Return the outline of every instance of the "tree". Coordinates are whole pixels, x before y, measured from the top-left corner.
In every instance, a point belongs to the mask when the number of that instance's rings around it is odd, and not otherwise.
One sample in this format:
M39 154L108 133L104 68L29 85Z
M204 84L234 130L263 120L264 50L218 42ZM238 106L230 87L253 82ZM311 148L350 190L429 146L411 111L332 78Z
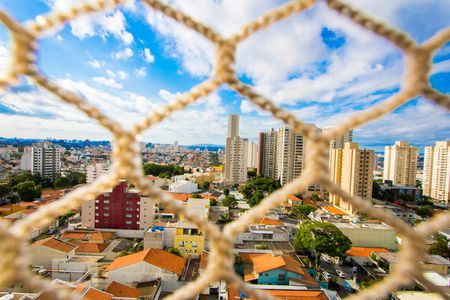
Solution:
M20 183L27 181L33 181L33 175L30 173L21 173L17 175L13 177L12 176L10 183L13 187Z
M223 200L222 201L223 206L226 206L230 208L236 208L237 206L237 201L234 196L228 196Z
M206 181L201 184L201 189L204 190L209 190L210 186L210 182L208 181Z
M318 193L312 193L311 198L313 201L319 201L322 199L316 194Z
M36 198L40 197L41 195L41 186L39 185L35 185L34 181L26 181L16 185L13 189L14 191L18 193L19 199L22 201L32 201Z
M179 250L175 248L169 248L168 247L167 252L178 256L181 256Z
M257 176L257 169L253 168L252 168L248 170L247 173L249 179L250 179Z
M11 187L7 184L0 184L0 199L2 199L6 196L11 192Z
M434 239L436 240L430 246L428 252L431 255L439 255L445 258L450 258L450 252L448 247L448 243L449 241L445 236L441 234L437 234Z
M69 179L66 177L59 177L61 178L57 178L54 183L54 187L57 189L61 189L66 188L71 186L70 183Z
M383 199L383 197L381 189L379 183L375 180L373 180L372 193L372 197L378 199Z
M298 253L305 253L310 249L316 251L316 264L320 263L320 259L321 254L326 254L333 257L345 257L346 251L350 249L352 243L349 238L342 233L336 226L331 223L326 223L315 221L307 221L300 224L293 241L293 246Z
M317 210L317 208L311 205L303 204L298 204L293 206L291 211L292 215L293 215L298 218L305 218L312 212Z
M86 183L86 174L80 172L72 171L73 172L69 172L66 176L69 181L70 185L70 187L77 185Z
M223 191L224 194L227 198L229 196L230 192L231 191L227 188L226 187Z
M258 190L257 190L253 196L248 200L248 204L253 207L253 206L257 205L262 201L260 200L264 199L264 195L262 191Z
M199 199L203 199L203 196L199 194L194 194L189 198Z
M217 200L213 198L211 198L210 201L210 206L217 206Z
M432 207L428 205L423 205L425 206L422 206L415 208L415 212L420 216L423 218L428 218L432 216L434 211Z

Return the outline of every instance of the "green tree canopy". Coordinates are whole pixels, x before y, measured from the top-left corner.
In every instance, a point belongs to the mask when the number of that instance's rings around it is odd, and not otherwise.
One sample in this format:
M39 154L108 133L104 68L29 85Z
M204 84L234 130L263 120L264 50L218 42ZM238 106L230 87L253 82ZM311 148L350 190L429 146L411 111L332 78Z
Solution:
M241 187L241 191L244 196L248 201L249 205L253 206L258 204L264 197L264 193L271 193L277 189L281 186L278 180L270 179L272 178L257 177L253 177L250 182L246 184Z
M434 211L432 207L429 205L425 205L423 206L422 206L415 208L415 212L420 216L423 218L428 218L432 216Z
M27 181L33 181L33 175L30 173L21 173L17 175L13 177L12 177L10 182L13 187L20 183Z
M234 196L228 196L223 200L222 201L222 205L225 206L229 207L230 208L236 208L237 206L237 201Z
M229 196L230 192L231 191L227 188L226 187L223 191L223 192L226 197Z
M321 199L318 195L317 193L312 193L311 198L313 201L321 201Z
M201 184L201 189L204 190L209 190L210 184L210 182L208 181L206 181Z
M72 171L73 172L69 172L66 176L69 181L70 187L80 184L82 184L86 183L86 174L80 172Z
M262 191L261 190L257 190L249 200L248 199L248 204L253 207L253 206L257 205L262 201L260 200L264 199L264 195Z
M61 178L57 178L54 182L54 187L57 189L61 189L66 188L71 186L70 183L69 179L66 177L59 177Z
M194 194L190 197L196 199L201 199L204 197L202 195L198 194Z
M257 176L257 169L253 168L252 168L248 170L247 173L248 178L250 178L250 179Z
M32 201L36 198L39 198L41 195L41 186L39 185L35 185L34 181L27 181L19 183L13 189L18 195L20 200L23 201Z
M168 252L175 255L181 256L179 250L175 248L168 248L167 251Z
M164 173L166 178L171 177L175 175L181 175L185 173L184 170L185 169L181 166L169 165L162 165L150 163L151 164L144 164L144 173L147 175L159 176Z
M210 200L210 206L217 206L217 202L218 203L216 199L212 198Z
M435 237L435 241L430 246L428 252L431 255L439 255L448 259L450 258L450 253L448 245L449 240L443 235L438 233Z
M5 197L6 196L11 192L11 188L10 185L6 184L0 184L0 199Z
M349 238L342 233L336 226L330 223L326 223L315 221L306 221L301 224L293 240L293 245L296 251L300 253L305 253L310 249L316 251L316 257L320 257L321 254L326 254L335 257L345 257L346 251L350 249L352 243Z
M317 210L317 207L311 206L313 205L303 204L298 204L293 206L291 211L292 215L298 218L303 218L307 217L310 213Z

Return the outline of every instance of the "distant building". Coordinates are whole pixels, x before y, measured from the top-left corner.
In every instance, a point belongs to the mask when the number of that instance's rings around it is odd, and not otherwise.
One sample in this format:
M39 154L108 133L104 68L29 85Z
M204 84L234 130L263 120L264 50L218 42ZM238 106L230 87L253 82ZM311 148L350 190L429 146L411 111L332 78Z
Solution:
M30 261L33 266L41 266L47 268L54 268L58 269L58 263L63 262L74 257L75 255L75 251L78 247L77 245L62 241L53 237L48 238L44 239L34 242L31 247L33 251L29 251L31 256Z
M247 140L247 167L250 168L257 168L258 154L258 145L252 141L251 140Z
M184 193L188 194L197 192L199 191L198 186L198 184L194 182L186 180L178 180L174 182L169 186L169 192L178 193Z
M423 182L422 186L423 190L423 195L430 197L435 201L444 203L448 205L450 197L450 141L438 141L435 146L425 147L424 165L423 174Z
M276 178L276 155L277 135L276 130L272 129L267 132L260 132L258 142L258 175L261 175L265 177L272 178Z
M385 147L384 161L383 176L383 180L390 180L395 185L402 185L415 187L416 185L417 162L418 158L418 148L411 146L405 141L396 141L394 145Z
M87 227L92 228L126 229L135 230L144 229L153 223L154 215L154 203L152 199L141 196L139 192L135 190L130 190L127 181L122 180L113 188L111 192L101 194L97 196L95 200L87 201L82 204L82 224Z
M330 173L332 182L338 185L351 196L358 196L364 199L370 199L372 195L372 184L374 164L374 150L359 149L358 144L356 143L345 143L344 149L331 149L330 154ZM334 194L330 194L330 202L339 207L351 213L355 212L352 205Z
M226 184L230 184L243 183L247 182L247 172L248 144L248 139L241 139L239 135L239 115L229 115L226 143L225 166L225 178Z
M58 176L61 172L61 148L49 142L39 142L41 143L35 143L33 146L24 148L24 153L21 158L21 169L25 171L31 171L32 174L39 174L43 177L53 177Z
M107 162L99 162L90 164L86 166L86 182L88 183L92 183L102 175L108 172L110 165L109 161L105 161Z

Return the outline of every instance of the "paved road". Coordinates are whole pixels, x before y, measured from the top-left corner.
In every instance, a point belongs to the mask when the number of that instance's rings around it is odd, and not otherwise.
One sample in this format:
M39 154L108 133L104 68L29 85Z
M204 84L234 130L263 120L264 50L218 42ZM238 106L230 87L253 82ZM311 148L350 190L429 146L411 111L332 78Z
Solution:
M348 266L341 266L327 263L322 259L321 258L320 267L323 272L324 270L331 274L331 275L337 279L337 283L339 284L340 288L338 292L339 296L342 298L348 295L349 293L343 285L344 279L340 278L338 276L336 272L336 270L340 270L346 273L347 275L346 279L350 279L349 275L351 275L352 271L352 267Z

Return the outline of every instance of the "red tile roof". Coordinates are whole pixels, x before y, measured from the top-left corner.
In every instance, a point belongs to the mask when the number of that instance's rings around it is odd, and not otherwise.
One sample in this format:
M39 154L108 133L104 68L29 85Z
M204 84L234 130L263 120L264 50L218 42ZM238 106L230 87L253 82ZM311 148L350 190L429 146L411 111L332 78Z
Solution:
M370 256L372 252L391 252L387 249L385 248L380 248L360 247L352 247L345 253L349 256L362 257L368 257Z
M294 202L301 202L302 200L293 194L289 194L288 196L288 200L290 200Z
M259 220L259 224L266 225L274 225L274 226L278 225L282 225L282 222L279 220L267 218L263 218Z
M89 240L92 242L103 243L110 240L114 237L115 233L114 232L109 232L101 231L93 233Z
M105 291L111 294L115 297L137 298L138 298L142 295L141 294L140 290L135 288L129 287L120 283L113 281L107 288Z
M104 292L94 288L90 288L83 296L82 299L85 300L110 300L113 296L112 294Z
M37 241L32 244L32 247L40 246L44 246L63 252L67 253L71 251L76 248L77 248L77 245L76 245L69 243L56 239L54 237L50 237L45 239Z
M176 275L181 275L184 268L185 263L185 259L181 257L167 252L163 250L154 248L150 248L133 254L121 257L115 259L112 263L107 269L109 271L113 270L137 263L144 261L157 267L178 274Z
M318 291L314 290L265 290L263 291L279 299L286 300L328 300L328 299L324 292L319 290ZM254 300L253 296L251 299Z
M329 213L336 215L347 215L349 214L344 211L340 209L333 206L322 206L322 208L326 210Z
M79 243L78 246L77 250L76 248L76 253L100 253L110 244L108 243Z
M199 269L206 269L207 267L209 256L209 252L205 250L204 249L201 255L199 267Z

